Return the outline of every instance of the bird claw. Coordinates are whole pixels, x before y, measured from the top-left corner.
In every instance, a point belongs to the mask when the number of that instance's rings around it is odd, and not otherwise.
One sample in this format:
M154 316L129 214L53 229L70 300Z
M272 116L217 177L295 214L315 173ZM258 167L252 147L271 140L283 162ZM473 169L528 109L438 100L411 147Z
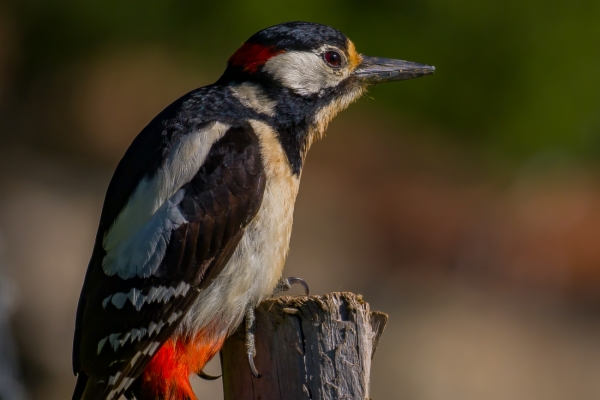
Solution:
M254 363L254 358L256 355L255 340L254 333L256 329L254 308L250 305L246 310L245 316L246 324L246 330L245 345L248 358L248 362L252 373L257 379L261 376L256 367Z
M221 378L222 375L219 375L215 376L207 374L202 370L197 374L197 375L204 380L210 381L215 380Z
M309 296L309 289L308 285L302 278L294 277L289 277L287 278L281 278L277 284L274 290L273 294L290 290L293 284L299 284L302 286L305 296Z
M255 366L253 357L249 352L248 354L248 361L251 371L254 376L254 377L259 378L261 377L261 375L257 370Z

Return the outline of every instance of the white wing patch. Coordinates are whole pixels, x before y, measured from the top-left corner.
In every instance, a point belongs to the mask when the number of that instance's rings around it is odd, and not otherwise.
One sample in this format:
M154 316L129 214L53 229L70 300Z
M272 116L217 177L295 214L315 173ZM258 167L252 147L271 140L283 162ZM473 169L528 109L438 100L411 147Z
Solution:
M186 221L178 207L185 194L184 190L179 190L154 213L142 228L129 238L118 243L108 251L103 260L103 268L105 273L110 276L117 274L123 279L127 279L136 276L144 278L151 276L158 268L164 256L173 230L175 230ZM118 308L122 308L127 298L127 294L119 293L113 296L112 302Z
M213 144L223 136L230 126L216 122L206 128L185 136L176 143L162 166L152 178L144 178L140 183L106 235L103 240L103 246L107 253L103 261L104 272L111 276L116 274L124 280L135 276L148 277L157 269L164 256L171 232L186 221L177 206L185 194L179 189L191 180L202 166Z

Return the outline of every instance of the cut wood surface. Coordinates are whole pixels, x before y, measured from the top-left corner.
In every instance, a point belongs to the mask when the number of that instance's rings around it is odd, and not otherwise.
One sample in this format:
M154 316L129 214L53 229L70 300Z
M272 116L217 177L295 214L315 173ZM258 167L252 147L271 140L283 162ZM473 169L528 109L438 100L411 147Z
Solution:
M267 300L260 304L256 311L256 351L255 364L261 376L257 378L252 375L248 363L244 344L245 332L244 323L226 342L221 353L225 400L318 400L363 400L369 398L369 390L371 362L387 320L387 315L379 312L371 312L368 305L361 296L350 293L332 293L322 296L281 297Z

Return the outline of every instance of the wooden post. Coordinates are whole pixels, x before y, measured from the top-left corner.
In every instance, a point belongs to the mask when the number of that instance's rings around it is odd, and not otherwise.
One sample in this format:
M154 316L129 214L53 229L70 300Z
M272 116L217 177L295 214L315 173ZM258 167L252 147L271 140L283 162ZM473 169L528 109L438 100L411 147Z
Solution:
M369 398L369 392L371 361L387 320L387 314L371 311L360 295L349 293L333 293L322 296L281 297L264 301L256 310L256 331L255 335L256 351L255 364L261 376L255 379L249 368L244 344L245 332L244 324L226 341L221 353L225 400L363 400Z

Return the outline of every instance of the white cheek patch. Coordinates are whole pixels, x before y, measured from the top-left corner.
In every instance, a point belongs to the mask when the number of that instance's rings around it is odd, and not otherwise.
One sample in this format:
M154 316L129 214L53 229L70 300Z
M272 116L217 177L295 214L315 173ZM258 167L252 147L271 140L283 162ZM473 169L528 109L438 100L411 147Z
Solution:
M213 144L225 134L229 126L221 123L215 123L202 130L186 135L176 143L162 166L152 178L146 178L142 180L106 235L103 240L103 246L107 253L103 261L104 272L111 276L116 274L124 280L135 276L148 277L155 272L164 256L172 231L186 221L177 207L185 193L178 190L193 178L204 162Z
M329 67L323 60L319 53L311 52L293 51L289 51L271 58L265 64L265 70L274 76L282 85L291 89L301 95L307 95L319 93L323 89L335 86L348 76L348 71L344 68L339 70L335 70Z

